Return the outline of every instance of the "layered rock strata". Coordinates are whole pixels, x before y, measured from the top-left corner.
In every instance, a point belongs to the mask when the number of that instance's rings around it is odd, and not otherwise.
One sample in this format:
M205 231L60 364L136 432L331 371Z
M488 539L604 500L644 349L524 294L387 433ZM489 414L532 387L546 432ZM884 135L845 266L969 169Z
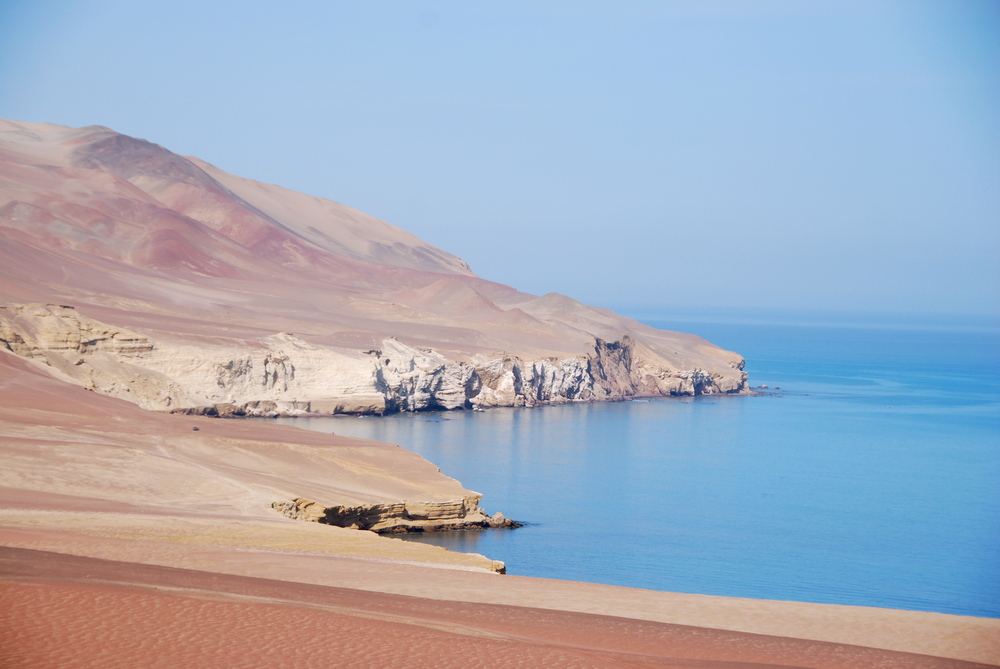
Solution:
M290 518L354 529L369 530L379 533L406 533L451 530L472 530L492 528L516 528L522 525L498 512L490 516L478 506L482 495L474 494L460 499L441 502L404 501L399 503L324 506L317 502L301 498L272 502L272 508Z
M313 345L287 332L254 341L236 340L210 346L163 340L88 318L75 308L62 305L32 304L0 307L0 345L18 355L45 363L64 377L91 390L131 401L146 409L223 416L252 416L351 413L376 414L399 411L444 410L502 406L529 406L577 401L612 400L641 395L696 395L742 391L743 375L729 378L697 368L685 371L657 369L637 358L635 342L627 336L613 343L596 338L588 354L564 358L552 357L530 360L508 355L487 360L452 361L431 349L419 350L389 337L378 350L356 351Z

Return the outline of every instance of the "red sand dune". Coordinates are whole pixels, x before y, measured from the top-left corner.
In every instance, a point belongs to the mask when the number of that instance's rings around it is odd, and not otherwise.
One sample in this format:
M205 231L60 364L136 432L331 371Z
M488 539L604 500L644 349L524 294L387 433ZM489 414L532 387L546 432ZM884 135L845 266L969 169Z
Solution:
M3 632L0 659L5 667L92 666L196 667L329 666L372 667L724 667L732 668L811 667L827 669L973 667L985 665L870 648L559 611L444 601L125 563L6 548L0 550L0 622Z

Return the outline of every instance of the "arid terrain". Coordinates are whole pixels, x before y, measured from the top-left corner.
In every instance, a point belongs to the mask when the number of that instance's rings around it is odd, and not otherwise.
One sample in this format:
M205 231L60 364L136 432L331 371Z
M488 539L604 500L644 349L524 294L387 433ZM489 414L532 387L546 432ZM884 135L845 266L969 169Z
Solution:
M230 175L194 158L184 158L154 144L95 127L77 129L0 121L0 340L16 354L41 361L78 384L153 409L245 414L357 412L513 406L623 398L636 395L681 395L747 392L742 358L691 335L661 331L553 293L538 297L476 277L465 263L395 227L337 203Z
M1000 665L1000 620L919 612L689 595L504 575L501 563L367 531L490 525L489 501L401 446L248 421L214 416L487 408L655 395L747 392L742 358L691 335L660 331L555 294L536 297L476 277L464 262L392 226L335 203L244 179L107 129L0 122L0 665L7 667L221 666L520 667L961 667Z

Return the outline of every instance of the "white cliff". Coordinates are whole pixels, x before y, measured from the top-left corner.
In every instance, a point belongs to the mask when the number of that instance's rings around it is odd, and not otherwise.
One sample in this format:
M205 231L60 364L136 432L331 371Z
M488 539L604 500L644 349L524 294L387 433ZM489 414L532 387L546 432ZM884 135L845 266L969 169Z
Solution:
M311 344L287 332L254 341L231 341L226 345L198 345L156 338L93 320L69 306L36 304L0 308L0 344L17 355L44 363L66 379L97 392L133 402L146 409L233 415L290 415L312 413L373 413L502 406L534 406L562 402L619 399L642 394L683 395L731 392L736 389L728 379L699 369L674 373L633 361L635 345L629 338L611 343L595 340L593 351L578 357L525 360L511 355L478 361L452 361L431 349L419 350L388 337L377 350L358 351Z

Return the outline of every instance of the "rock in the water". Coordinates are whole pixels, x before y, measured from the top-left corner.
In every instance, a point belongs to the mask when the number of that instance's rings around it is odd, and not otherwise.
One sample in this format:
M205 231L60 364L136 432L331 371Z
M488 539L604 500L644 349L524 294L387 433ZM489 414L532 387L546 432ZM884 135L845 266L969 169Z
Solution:
M273 502L271 507L290 518L354 529L369 530L381 533L400 533L453 530L476 530L490 528L516 528L522 525L507 518L500 511L489 517L479 506L481 495L473 494L462 499L443 502L411 502L343 506L333 505L328 507L311 500L301 498Z

